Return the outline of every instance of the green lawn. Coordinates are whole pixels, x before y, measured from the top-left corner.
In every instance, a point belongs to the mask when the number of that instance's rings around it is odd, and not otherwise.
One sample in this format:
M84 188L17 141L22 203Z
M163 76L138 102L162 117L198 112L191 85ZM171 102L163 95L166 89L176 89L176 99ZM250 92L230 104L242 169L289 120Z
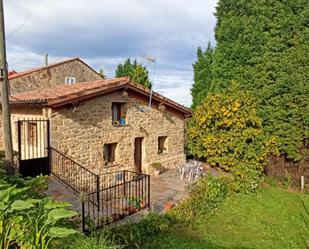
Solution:
M309 248L309 218L304 205L309 209L309 196L302 194L290 192L276 188L270 187L264 187L255 194L243 195L239 194L230 198L212 215L202 219L197 217L197 222L190 225L179 225L175 226L170 234L162 238L158 238L146 247L148 248L175 248L179 249L186 248L230 248L265 248L269 249L276 248L298 248Z

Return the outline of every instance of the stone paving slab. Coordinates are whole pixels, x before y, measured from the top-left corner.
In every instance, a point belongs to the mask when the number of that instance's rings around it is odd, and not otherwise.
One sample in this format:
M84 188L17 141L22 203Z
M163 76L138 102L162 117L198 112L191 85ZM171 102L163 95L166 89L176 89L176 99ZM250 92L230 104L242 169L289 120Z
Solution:
M64 201L68 202L72 204L72 209L80 213L81 213L81 203L77 194L75 194L73 190L66 186L53 176L49 176L48 179L48 189L46 192L47 195L53 196L54 199L60 201Z
M171 199L178 203L181 200L185 197L187 193L185 188L190 183L186 180L180 180L180 176L177 170L170 170L158 176L151 176L150 183L151 181L151 191L150 195L151 199L151 211L158 212L162 212L164 208L164 204ZM47 194L53 196L57 200L70 202L72 205L72 209L77 211L81 214L81 203L77 194L75 194L73 190L66 186L53 176L49 176L48 181L48 186Z
M186 187L190 184L187 179L181 180L180 177L179 171L175 169L165 172L158 176L151 176L151 210L155 212L160 212L164 211L164 204L172 199L176 203L184 199L187 195Z

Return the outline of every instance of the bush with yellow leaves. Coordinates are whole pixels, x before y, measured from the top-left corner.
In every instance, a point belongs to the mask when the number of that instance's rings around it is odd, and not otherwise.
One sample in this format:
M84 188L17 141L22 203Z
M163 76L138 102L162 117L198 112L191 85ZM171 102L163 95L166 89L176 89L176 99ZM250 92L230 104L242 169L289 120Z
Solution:
M220 167L226 171L230 172L246 186L244 189L255 189L259 182L260 178L267 163L269 154L277 152L275 139L263 134L261 119L257 115L254 98L247 92L241 91L234 88L227 94L216 94L208 95L201 104L197 107L189 124L187 132L188 142L188 149L192 155L205 160L213 166Z

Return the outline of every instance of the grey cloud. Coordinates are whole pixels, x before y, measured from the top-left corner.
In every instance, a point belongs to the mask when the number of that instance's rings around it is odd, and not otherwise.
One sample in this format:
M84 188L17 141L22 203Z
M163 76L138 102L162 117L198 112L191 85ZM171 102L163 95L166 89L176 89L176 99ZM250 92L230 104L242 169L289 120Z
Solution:
M10 38L7 45L9 65L20 70L29 67L42 64L44 52L48 52L52 61L53 60L76 56L80 56L97 69L103 67L107 74L112 78L116 65L127 57L135 58L147 64L140 55L144 52L153 56L157 59L158 65L156 76L158 90L162 90L165 94L179 102L190 104L190 86L192 82L192 64L196 57L195 53L198 46L206 46L208 41L213 41L213 30L215 23L214 13L217 0L193 0L189 1L181 0L157 1L123 0L108 1L90 0L86 1L78 0L25 0L29 10L29 19L26 25ZM23 22L27 15L27 9L22 1L5 1L7 35ZM147 66L152 72L152 64Z

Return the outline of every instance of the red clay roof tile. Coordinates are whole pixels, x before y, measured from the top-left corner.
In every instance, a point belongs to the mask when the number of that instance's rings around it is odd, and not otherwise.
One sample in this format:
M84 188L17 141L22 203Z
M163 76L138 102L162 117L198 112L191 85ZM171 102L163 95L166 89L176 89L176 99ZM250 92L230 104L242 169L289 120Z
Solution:
M25 104L29 103L34 104L44 104L47 106L55 107L59 107L79 100L92 98L104 93L114 91L124 87L128 88L148 96L150 95L150 90L147 88L133 82L127 77L123 77L119 78L109 79L77 83L72 85L59 85L54 87L31 91L18 94L10 96L10 100L11 104ZM188 115L192 114L190 110L174 101L167 98L153 91L153 98L165 104L169 105L173 108L178 110Z

